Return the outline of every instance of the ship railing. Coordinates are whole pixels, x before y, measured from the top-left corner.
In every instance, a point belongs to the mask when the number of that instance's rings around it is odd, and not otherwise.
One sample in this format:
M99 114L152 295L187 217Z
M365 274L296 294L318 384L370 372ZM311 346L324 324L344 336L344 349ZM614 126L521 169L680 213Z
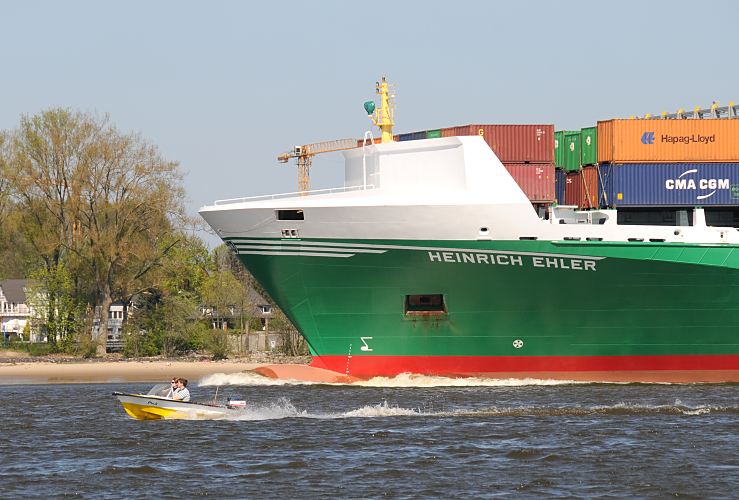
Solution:
M367 189L374 189L374 185L369 184L367 185L351 186L335 188L329 188L316 190L274 194L230 199L219 200L215 201L214 205L221 205L248 202L262 200L266 200L286 198L302 196L310 196L320 194L328 194L361 191Z

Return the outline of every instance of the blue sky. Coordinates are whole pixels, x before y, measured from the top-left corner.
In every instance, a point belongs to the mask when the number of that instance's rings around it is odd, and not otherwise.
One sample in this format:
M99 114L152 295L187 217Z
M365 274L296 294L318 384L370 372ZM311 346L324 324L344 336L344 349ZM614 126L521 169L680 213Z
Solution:
M297 184L295 166L276 163L276 155L293 145L349 137L359 137L371 126L361 104L374 96L374 82L385 74L397 87L396 133L472 123L554 123L557 129L588 127L598 120L694 106L739 99L738 30L731 26L739 16L739 1L508 1L299 2L65 1L4 0L0 20L0 42L3 48L1 89L3 98L0 129L15 128L20 116L59 106L106 114L124 131L137 131L159 146L165 157L182 162L190 214L217 199L295 191ZM313 163L312 188L332 187L342 184L341 156L330 155Z

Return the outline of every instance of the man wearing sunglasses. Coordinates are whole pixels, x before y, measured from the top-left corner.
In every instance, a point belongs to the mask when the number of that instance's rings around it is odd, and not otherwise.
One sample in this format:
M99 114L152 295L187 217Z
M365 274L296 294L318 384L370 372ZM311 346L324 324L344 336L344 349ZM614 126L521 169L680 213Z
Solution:
M174 394L176 391L178 387L178 383L177 378L173 377L171 380L171 383L170 388L168 392L165 397L168 398L172 399L174 398Z

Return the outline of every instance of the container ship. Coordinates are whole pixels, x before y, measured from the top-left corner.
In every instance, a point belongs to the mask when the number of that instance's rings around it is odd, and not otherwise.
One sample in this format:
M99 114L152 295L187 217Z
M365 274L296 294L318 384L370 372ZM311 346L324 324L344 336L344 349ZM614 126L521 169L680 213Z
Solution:
M314 366L354 380L410 373L456 377L530 378L602 382L739 382L739 232L736 221L739 202L739 120L720 119L728 131L662 130L669 120L604 121L589 131L556 133L552 125L490 126L469 125L393 137L393 109L386 80L377 83L381 106L365 102L365 109L383 133L378 141L369 134L359 143L326 143L317 148L297 147L281 159L295 157L304 175L300 193L216 201L199 212L271 296L306 339ZM305 175L315 152L341 149L345 160L345 183L341 188L308 192ZM672 157L668 145L648 144L663 137L714 136L713 142L700 144L710 154ZM583 149L557 147L580 141L588 132L599 139L587 143L590 164L583 165ZM669 192L660 199L647 194L652 177ZM662 149L645 156L627 141ZM564 150L574 166L565 169ZM600 171L611 171L605 183Z

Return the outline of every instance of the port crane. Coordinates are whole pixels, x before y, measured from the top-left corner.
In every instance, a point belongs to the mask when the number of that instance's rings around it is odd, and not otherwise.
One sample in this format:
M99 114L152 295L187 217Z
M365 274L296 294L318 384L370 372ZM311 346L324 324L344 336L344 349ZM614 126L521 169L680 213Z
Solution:
M357 148L357 139L342 139L308 144L294 147L288 151L281 154L277 157L278 161L282 163L287 163L291 158L295 158L298 168L298 189L302 194L310 190L310 169L312 161L312 157L318 154Z
M287 163L291 158L295 158L298 168L298 189L301 194L307 193L310 189L310 169L312 162L312 157L318 154L357 148L363 142L355 139L341 139L296 146L276 157L280 163ZM374 101L368 101L364 103L364 108L373 123L381 129L383 143L393 141L392 128L394 124L394 96L389 90L390 85L384 76L381 81L376 82L376 92L381 98L380 108L376 110Z

